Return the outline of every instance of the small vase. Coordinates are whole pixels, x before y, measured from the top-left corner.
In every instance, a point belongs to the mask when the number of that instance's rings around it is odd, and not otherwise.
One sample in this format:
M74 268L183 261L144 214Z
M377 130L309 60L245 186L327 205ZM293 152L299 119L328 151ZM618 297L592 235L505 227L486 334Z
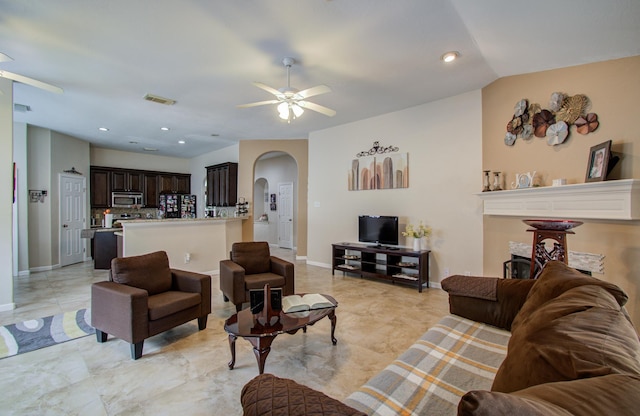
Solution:
M420 251L421 249L421 238L413 238L413 250L416 251Z

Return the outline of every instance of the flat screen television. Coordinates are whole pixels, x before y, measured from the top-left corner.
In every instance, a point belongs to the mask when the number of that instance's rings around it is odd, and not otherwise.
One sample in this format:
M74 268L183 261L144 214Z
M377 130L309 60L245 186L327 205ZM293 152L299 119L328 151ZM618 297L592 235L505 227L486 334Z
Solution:
M358 242L375 243L379 245L398 245L399 239L398 232L399 228L398 223L398 217L394 216L378 216L360 215L359 220L358 233L359 231Z

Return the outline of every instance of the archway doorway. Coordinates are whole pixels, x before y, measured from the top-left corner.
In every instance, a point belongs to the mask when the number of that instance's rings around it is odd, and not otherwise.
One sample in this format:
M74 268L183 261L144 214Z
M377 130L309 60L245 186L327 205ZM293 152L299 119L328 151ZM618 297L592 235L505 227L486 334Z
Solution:
M294 158L286 152L267 152L256 160L254 167L253 196L254 241L267 241L271 246L296 250L297 241L298 196L296 191L298 180L298 167ZM289 189L293 190L292 194L280 195L281 189ZM281 186L286 184L291 184L289 188Z

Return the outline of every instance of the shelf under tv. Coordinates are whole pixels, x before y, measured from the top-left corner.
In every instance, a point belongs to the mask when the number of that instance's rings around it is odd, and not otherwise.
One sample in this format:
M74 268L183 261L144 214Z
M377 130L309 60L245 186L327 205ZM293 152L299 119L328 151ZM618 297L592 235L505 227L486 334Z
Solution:
M394 283L408 284L417 286L419 292L422 292L423 286L429 287L429 258L430 250L415 251L404 247L390 247L369 245L358 243L343 243L332 244L332 274L337 270L347 273L354 274L364 278L372 278L388 280ZM413 260L408 262L406 258Z

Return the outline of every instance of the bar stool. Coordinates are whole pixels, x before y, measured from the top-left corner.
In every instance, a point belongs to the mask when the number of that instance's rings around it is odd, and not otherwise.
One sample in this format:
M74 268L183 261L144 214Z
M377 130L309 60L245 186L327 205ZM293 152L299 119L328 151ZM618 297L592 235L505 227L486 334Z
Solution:
M539 273L547 262L551 260L557 260L568 264L567 234L576 234L571 229L583 224L582 222L569 220L522 220L533 228L526 230L533 233L533 239L531 259L530 274L531 278L535 278L539 277L535 274L536 264L540 267ZM545 240L554 240L553 247L549 252L546 247Z

